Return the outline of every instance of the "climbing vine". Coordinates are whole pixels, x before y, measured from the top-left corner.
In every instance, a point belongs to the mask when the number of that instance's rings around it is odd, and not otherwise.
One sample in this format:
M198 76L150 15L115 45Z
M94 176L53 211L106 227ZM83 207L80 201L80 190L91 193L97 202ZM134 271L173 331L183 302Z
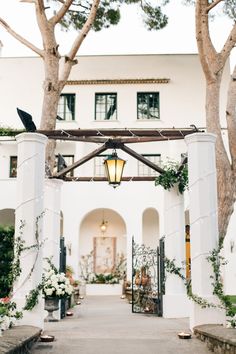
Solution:
M188 187L188 172L187 165L184 165L182 169L178 163L172 161L167 163L164 167L164 172L158 176L155 180L155 185L161 185L165 190L169 190L175 186L176 184L178 187L178 189L180 193L181 194L185 193L184 192Z
M192 290L191 281L187 279L182 273L183 267L176 267L174 260L170 260L165 256L165 269L168 273L177 275L183 280L187 291L187 296L201 307L206 308L212 307L213 308L220 308L226 310L226 316L231 317L228 321L232 327L236 327L236 321L235 316L236 310L229 296L225 295L223 290L223 286L221 270L221 266L227 263L224 258L220 254L223 247L223 239L219 239L219 244L217 248L212 250L211 254L206 258L211 265L213 270L213 275L211 276L213 289L213 294L217 296L220 301L219 305L209 302L205 299L193 293Z

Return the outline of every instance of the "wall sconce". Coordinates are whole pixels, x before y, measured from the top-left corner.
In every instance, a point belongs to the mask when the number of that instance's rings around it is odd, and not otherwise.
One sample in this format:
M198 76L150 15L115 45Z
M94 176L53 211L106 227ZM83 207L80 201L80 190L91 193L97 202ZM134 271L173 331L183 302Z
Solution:
M230 242L230 252L233 253L234 252L235 242L235 241L231 239Z

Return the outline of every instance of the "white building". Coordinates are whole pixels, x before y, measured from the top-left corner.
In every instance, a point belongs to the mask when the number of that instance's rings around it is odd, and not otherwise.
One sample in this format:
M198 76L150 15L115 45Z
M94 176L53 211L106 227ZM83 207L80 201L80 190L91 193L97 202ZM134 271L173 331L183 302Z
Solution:
M138 129L189 128L193 123L197 128L205 127L205 82L197 55L193 54L169 55L128 55L106 56L78 56L78 65L74 66L68 82L63 92L58 113L57 129L95 129L101 135L100 129L120 128L129 130ZM61 233L64 237L67 248L67 263L75 270L75 278L79 277L81 256L85 256L94 250L96 237L112 238L114 255L123 253L127 258L127 275L131 279L131 259L132 237L138 242L153 247L157 246L161 237L165 234L164 215L164 191L160 186L156 187L153 181L132 181L122 182L118 188L114 189L105 182L93 182L92 177L102 176L104 156L99 156L74 170L74 176L91 178L91 182L63 182L61 193L61 214L63 218ZM17 107L31 114L37 127L39 127L42 101L43 63L40 58L0 58L0 67L1 125L16 128L22 128L22 124L16 111ZM0 204L0 223L13 223L16 204L16 182L15 173L17 150L15 138L0 137L0 189L1 193ZM187 149L184 140L168 141L162 142L155 142L132 144L131 148L156 163L164 163L169 159L181 162L181 156ZM68 164L81 158L96 148L97 144L78 142L66 142L58 141L55 153L63 155ZM153 176L154 171L123 152L117 151L119 156L127 161L124 171L124 176ZM234 251L235 234L232 230L235 223L231 222L226 240L226 257L235 258ZM230 73L228 65L224 73L221 100L222 117L224 117L227 85ZM226 281L226 293L235 293L236 265L233 271L231 266ZM107 229L103 234L99 228L103 220L107 222ZM188 224L188 199L186 194L186 224Z

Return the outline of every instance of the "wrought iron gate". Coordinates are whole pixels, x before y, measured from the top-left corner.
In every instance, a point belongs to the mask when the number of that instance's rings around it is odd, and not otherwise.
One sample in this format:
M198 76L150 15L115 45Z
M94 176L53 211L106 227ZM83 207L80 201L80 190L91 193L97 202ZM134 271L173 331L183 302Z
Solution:
M160 246L156 249L152 249L143 245L138 245L132 239L132 312L136 313L155 314L162 317L163 308L162 303L162 297L164 293L164 242L163 238L160 242Z
M66 249L64 239L64 237L61 237L60 240L60 265L59 269L61 273L62 272L66 273ZM60 310L61 314L61 318L64 318L66 314L66 301L65 299L61 299L61 305Z

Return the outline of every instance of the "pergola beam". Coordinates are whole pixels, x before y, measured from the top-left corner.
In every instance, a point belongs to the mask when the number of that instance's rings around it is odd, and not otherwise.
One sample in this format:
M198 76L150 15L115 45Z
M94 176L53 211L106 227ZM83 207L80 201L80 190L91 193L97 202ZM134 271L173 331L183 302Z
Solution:
M90 153L82 158L71 165L65 168L54 175L51 177L56 178L60 178L64 176L64 175L72 170L73 170L78 167L85 163L94 157L98 155L108 149L106 145L102 145L102 146L95 150Z
M185 136L196 132L196 130L192 128L173 128L151 129L129 129L127 128L123 129L119 129L85 129L63 130L64 129L58 130L37 130L36 132L46 135L50 139L55 139L55 137L59 140L64 140L66 136L68 138L73 137L76 141L75 137L99 137L103 138L108 137L112 138L117 137L131 137L135 138L142 137L158 137L162 140L177 139L184 139Z
M164 170L157 165L147 159L143 156L139 154L133 150L128 147L124 145L121 145L120 148L127 153L133 157L146 165L157 172L161 174L165 172Z
M87 177L83 176L85 177L65 177L65 183L66 181L83 182L107 182L107 177ZM128 176L123 176L121 180L122 181L132 182L132 181L136 182L143 181L155 181L156 177L157 176L132 176L134 177Z

